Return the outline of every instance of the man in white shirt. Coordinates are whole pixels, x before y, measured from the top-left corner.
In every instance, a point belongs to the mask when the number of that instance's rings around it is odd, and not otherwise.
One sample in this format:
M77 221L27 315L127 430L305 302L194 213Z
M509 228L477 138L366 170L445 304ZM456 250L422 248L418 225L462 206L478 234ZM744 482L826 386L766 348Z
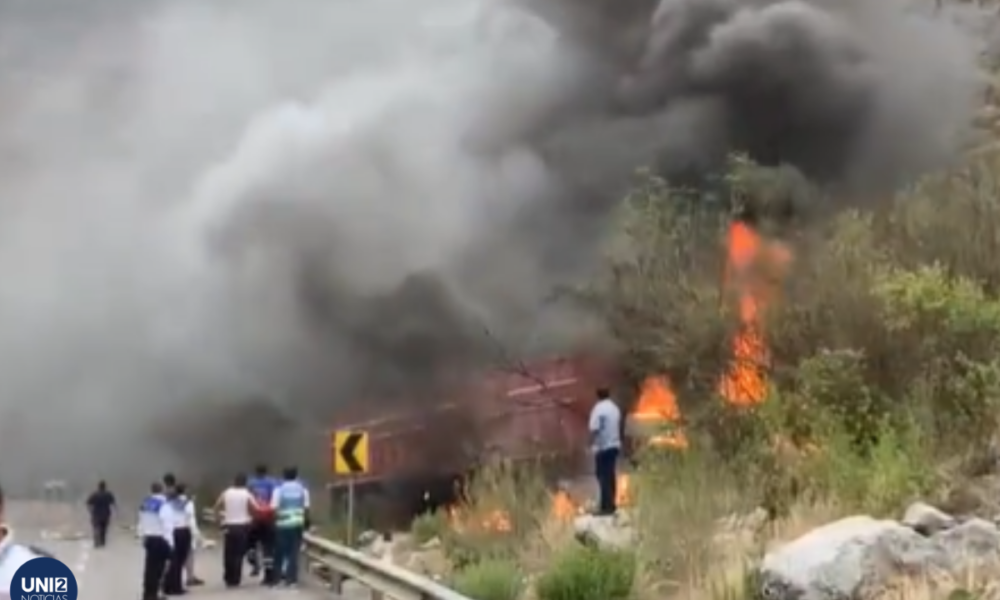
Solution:
M612 515L616 513L617 475L617 461L620 453L622 416L618 405L611 399L609 390L602 388L597 390L597 402L592 409L589 418L589 427L595 464L595 473L599 490L599 499L597 513L601 515Z
M0 597L9 598L10 585L14 575L21 565L40 556L31 549L15 543L13 533L4 521L3 493L0 489Z
M234 588L240 585L242 574L242 565L247 549L248 538L253 515L260 507L247 487L247 476L241 473L236 476L232 485L220 495L215 505L215 511L221 514L221 521L224 531L223 560L223 578L227 587Z
M173 542L173 512L163 492L163 485L157 482L152 484L149 495L143 501L139 509L137 532L143 543L145 550L145 562L143 576L143 591L142 600L158 600L160 587L166 567L171 555Z

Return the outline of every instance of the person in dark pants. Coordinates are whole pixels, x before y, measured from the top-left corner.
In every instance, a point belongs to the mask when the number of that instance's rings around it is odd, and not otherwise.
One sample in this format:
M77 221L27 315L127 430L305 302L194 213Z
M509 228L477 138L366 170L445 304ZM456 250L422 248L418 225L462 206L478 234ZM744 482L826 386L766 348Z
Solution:
M114 494L109 491L105 481L100 481L95 491L88 497L87 504L90 515L93 534L94 548L106 547L108 530L113 511L116 509L116 500Z
M247 558L252 568L251 576L256 576L263 570L262 582L266 585L275 585L277 580L273 563L275 537L274 520L274 512L271 506L271 497L275 489L280 483L277 479L270 476L266 465L258 465L255 470L255 475L247 482L247 487L258 504L258 510L252 515L253 519L249 534Z
M172 523L172 533L173 539L172 550L163 581L163 594L170 596L183 595L186 591L183 586L183 572L192 543L191 520L193 516L187 513L188 500L184 494L185 490L183 484L175 483L169 494L167 502Z
M241 585L243 560L246 554L250 532L250 524L231 524L224 525L223 558L223 580L227 587L236 587Z
M611 398L608 389L597 389L597 401L590 414L589 427L594 458L595 471L599 492L597 515L612 515L616 513L617 477L617 463L621 447L621 435L622 417L620 409Z
M272 506L275 510L276 538L274 563L282 583L290 587L298 586L299 562L302 541L305 531L309 526L310 497L309 490L299 481L297 468L291 467L283 471L283 481L274 491L272 498Z
M159 592L164 573L172 551L172 518L167 498L163 494L163 487L159 482L151 485L150 495L145 498L140 506L137 531L143 542L145 557L142 581L142 600L160 600Z
M238 474L235 478L233 484L220 495L214 508L217 513L221 512L220 521L224 530L223 549L223 579L226 586L233 589L241 584L243 562L246 556L249 533L253 515L259 507L251 492L247 488L247 477L243 474Z

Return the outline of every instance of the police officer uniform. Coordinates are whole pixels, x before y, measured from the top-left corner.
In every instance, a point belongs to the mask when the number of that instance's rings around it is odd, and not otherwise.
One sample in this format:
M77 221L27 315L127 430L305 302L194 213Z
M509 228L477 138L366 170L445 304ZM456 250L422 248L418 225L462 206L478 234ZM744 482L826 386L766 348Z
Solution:
M188 509L190 504L188 498L180 493L176 493L166 500L171 524L172 550L163 580L163 592L167 595L180 595L184 593L183 582L183 573L192 544L192 521L194 516Z
M137 531L143 542L145 553L142 589L142 600L158 600L160 586L166 567L171 556L173 543L173 533L172 510L166 497L157 489L144 499L140 507Z
M284 583L295 586L298 581L298 563L302 540L306 526L309 503L309 493L307 488L299 482L295 474L287 473L285 479L274 491L271 504L275 511L276 542L275 547L275 567Z
M0 595L9 595L10 585L17 570L24 564L40 555L27 546L16 544L10 529L0 526Z

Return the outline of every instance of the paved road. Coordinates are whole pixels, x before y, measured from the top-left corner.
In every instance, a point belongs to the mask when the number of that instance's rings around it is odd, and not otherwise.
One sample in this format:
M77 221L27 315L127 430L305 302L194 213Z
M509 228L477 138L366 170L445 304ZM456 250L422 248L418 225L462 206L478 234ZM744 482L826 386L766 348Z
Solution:
M70 566L77 578L80 591L79 600L138 600L143 556L141 548L131 532L123 528L112 530L108 547L94 550L89 539L84 535L87 531L85 514L71 506L39 502L12 502L7 508L7 519L20 543L37 544ZM206 581L206 586L195 588L184 598L211 600L234 599L247 600L280 600L292 597L303 600L331 599L331 595L320 589L283 590L262 588L255 582L249 582L237 590L225 590L221 580L221 552L217 548L200 550L195 561L199 576ZM357 598L357 594L350 594L350 600Z

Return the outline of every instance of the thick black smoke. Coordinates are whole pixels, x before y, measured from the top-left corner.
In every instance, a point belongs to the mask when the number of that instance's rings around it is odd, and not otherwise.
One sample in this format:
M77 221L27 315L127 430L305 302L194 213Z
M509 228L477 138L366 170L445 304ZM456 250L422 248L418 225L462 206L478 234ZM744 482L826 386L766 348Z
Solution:
M721 167L730 151L742 151L765 163L785 162L851 196L882 192L953 159L965 139L977 89L976 42L942 16L894 2L667 0L660 2L525 0L520 5L449 0L382 0L368 4L305 1L293 8L266 3L130 4L129 12L99 11L86 20L69 4L52 15L17 12L17 37L1 37L0 153L18 161L0 183L8 242L0 247L0 264L24 280L0 297L0 357L4 360L0 419L16 416L22 436L0 436L0 450L30 457L22 469L4 463L1 474L92 472L139 473L183 461L192 473L218 470L268 450L254 441L270 429L290 457L319 467L326 459L323 436L328 423L367 412L439 400L462 374L521 355L566 350L596 331L581 315L549 301L553 288L588 274L611 212L638 167L649 166L671 179L694 180Z

